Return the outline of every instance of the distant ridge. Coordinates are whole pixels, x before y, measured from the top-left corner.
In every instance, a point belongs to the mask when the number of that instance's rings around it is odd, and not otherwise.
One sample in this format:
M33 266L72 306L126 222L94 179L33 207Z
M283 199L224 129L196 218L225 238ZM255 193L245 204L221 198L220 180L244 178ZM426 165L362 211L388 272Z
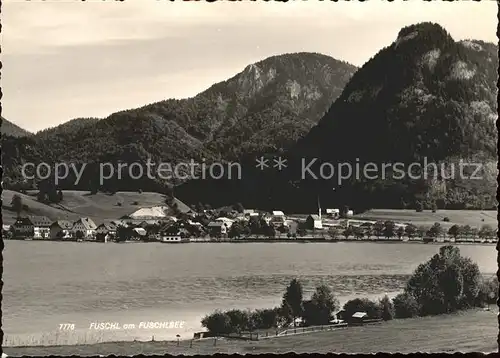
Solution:
M2 135L6 135L16 137L25 137L30 136L33 134L32 133L28 131L9 121L3 117L1 117L1 131Z
M157 163L162 162L176 163L193 159L198 162L234 161L253 156L257 153L280 152L286 150L313 127L338 96L358 67L322 54L302 52L273 56L245 67L242 71L231 78L215 84L194 97L180 100L170 99L146 105L142 107L118 112L99 120L94 118L78 119L39 132L29 138L2 141L2 146L10 155L5 164L5 174L9 178L8 185L19 183L19 166L26 161L36 163L42 160L46 162L75 161L80 163L129 162L146 163L148 158ZM167 186L179 184L179 181L168 183L164 180L146 180L109 180L104 190L152 190L159 191ZM64 189L74 189L87 190L99 178L88 171L89 176L81 179L80 187L63 186Z

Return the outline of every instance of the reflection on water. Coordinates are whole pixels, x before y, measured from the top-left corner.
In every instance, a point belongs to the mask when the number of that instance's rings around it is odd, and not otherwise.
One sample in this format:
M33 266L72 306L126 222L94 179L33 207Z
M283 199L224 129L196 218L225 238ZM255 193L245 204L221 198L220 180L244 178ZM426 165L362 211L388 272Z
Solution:
M57 342L69 343L123 339L173 338L177 332L189 339L200 326L200 318L217 308L260 308L278 305L285 287L292 278L299 278L303 282L306 298L320 282L328 284L341 299L355 296L380 295L386 292L396 292L403 288L407 278L416 267L438 251L438 245L357 243L315 244L199 244L177 245L151 244L94 244L6 241L4 253L4 297L3 301L4 331L11 340L40 342L42 338L32 339L44 334L51 336L43 341L53 340L60 323L74 323L77 329L73 332L58 332ZM88 331L90 322L110 321L124 323L147 321L184 320L187 326L180 330L140 330L93 332ZM496 269L496 249L492 246L464 246L459 247L463 255L469 256L478 263L483 273L494 273Z

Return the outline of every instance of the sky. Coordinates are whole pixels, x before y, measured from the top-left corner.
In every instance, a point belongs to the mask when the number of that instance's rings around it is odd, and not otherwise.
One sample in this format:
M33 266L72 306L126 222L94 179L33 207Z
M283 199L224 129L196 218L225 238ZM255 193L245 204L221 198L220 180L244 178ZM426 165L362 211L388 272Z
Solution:
M216 83L229 78L242 71L247 65L277 54L299 52L318 52L361 66L383 47L391 44L402 27L424 21L438 22L457 40L473 38L497 43L497 6L494 0L444 2L415 0L388 2L381 0L338 2L323 1L257 2L237 2L219 1L214 3L158 0L88 0L84 2L76 0L4 0L2 4L2 116L28 130L36 131L80 117L105 117L114 112L166 99L191 97Z

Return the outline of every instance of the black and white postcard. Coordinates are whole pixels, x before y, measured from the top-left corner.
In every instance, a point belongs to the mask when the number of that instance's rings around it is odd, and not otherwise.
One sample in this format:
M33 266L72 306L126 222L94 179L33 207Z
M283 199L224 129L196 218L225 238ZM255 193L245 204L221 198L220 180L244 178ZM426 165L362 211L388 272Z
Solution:
M1 7L1 69L2 235L3 273L2 304L3 356L211 355L218 353L259 354L263 353L498 352L497 180L498 6L495 1L310 1L4 0Z

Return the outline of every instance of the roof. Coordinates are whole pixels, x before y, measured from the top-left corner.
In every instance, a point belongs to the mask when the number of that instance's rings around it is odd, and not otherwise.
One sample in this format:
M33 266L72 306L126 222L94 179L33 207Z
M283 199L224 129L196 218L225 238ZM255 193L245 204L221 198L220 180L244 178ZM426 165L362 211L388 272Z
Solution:
M146 235L147 233L145 229L143 228L134 228L133 231L134 231L138 234L142 236Z
M141 208L128 216L133 219L144 218L162 218L167 217L165 213L168 209L168 207L164 206L153 206L155 207Z
M73 225L70 221L64 220L56 220L51 226L57 225L62 229L71 229Z
M353 318L363 318L367 316L367 313L365 312L357 312L353 314L352 317Z
M220 217L216 219L215 220L215 221L230 222L231 222L231 223L235 221L226 217Z
M128 225L122 220L114 220L110 222L116 226L122 226L127 227Z
M314 220L316 221L317 220L322 220L318 217L320 216L316 214L313 214L308 216L310 217Z
M27 219L35 226L48 227L52 224L52 222L48 217L44 216L29 216Z
M284 212L282 211L272 211L272 215L275 216L284 216Z
M82 223L86 230L92 230L97 228L96 224L91 219L87 217L83 217L76 221L74 224L75 225L79 223Z
M210 222L208 225L208 227L220 227L224 226L224 223L219 221L220 222L217 222L213 221L215 222Z
M116 230L117 226L112 222L105 222L98 226L98 228L102 228L101 227L109 231L112 231Z
M326 213L340 213L340 210L338 209L326 209Z
M243 214L251 214L255 212L255 210L253 209L244 209L243 212Z

